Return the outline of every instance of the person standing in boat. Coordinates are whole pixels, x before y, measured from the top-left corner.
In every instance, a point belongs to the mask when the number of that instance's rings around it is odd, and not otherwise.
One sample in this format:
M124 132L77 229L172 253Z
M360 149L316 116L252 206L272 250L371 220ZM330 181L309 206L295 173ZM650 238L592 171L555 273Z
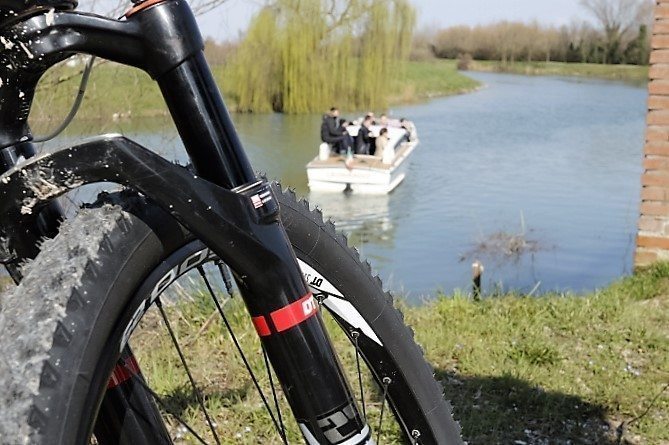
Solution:
M355 141L356 151L355 149L356 154L360 154L369 155L371 152L371 147L375 146L375 138L374 138L370 128L373 123L373 116L367 115L363 121Z
M384 164L391 164L394 158L394 148L390 146L389 140L388 129L383 127L380 131L375 143L376 148L374 156L380 158Z
M417 140L417 132L414 123L404 118L400 118L400 125L407 133L407 141L413 141Z
M332 107L329 113L324 115L321 128L321 141L331 145L336 153L346 152L345 141L345 130L340 127L339 122L339 111L336 107Z

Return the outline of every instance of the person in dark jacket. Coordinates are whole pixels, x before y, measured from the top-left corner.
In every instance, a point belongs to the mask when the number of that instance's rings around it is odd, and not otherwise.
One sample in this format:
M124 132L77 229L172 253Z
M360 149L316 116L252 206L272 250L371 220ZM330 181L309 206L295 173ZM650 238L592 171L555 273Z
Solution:
M369 155L371 152L371 147L375 147L375 138L374 138L370 128L373 123L373 116L367 115L363 121L360 128L358 135L355 141L355 153L360 154Z
M345 119L340 119L339 121L340 125L339 129L342 133L344 135L344 139L342 143L343 149L340 153L345 155L349 150L353 155L355 147L355 141L354 137L350 133L348 127L354 125L352 122Z
M324 115L321 128L321 141L333 146L335 152L339 153L346 151L345 142L344 143L345 137L344 130L340 127L338 117L339 119L339 110L335 107L333 107L328 114Z

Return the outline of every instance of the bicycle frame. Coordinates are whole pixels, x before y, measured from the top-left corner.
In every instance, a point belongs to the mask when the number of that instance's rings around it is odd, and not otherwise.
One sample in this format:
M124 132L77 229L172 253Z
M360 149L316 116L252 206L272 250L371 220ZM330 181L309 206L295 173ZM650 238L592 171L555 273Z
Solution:
M267 182L256 179L203 55L203 43L192 13L185 0L156 0L128 15L126 20L114 20L78 12L31 10L0 31L5 50L0 55L0 166L5 172L0 183L0 260L17 280L21 278L17 264L38 254L38 239L58 229L58 210L44 206L54 198L86 183L109 181L126 185L147 195L199 238L234 270L244 300L306 440L311 444L339 444L354 445L372 443L368 426L363 421L321 321L316 304L305 283L289 241L278 217L279 207ZM123 137L108 137L70 148L36 156L27 120L37 83L47 69L74 53L87 53L145 70L157 81L196 172L173 164ZM160 431L163 425L148 425L148 430ZM123 404L112 404L110 409L123 410ZM130 413L116 412L120 420Z

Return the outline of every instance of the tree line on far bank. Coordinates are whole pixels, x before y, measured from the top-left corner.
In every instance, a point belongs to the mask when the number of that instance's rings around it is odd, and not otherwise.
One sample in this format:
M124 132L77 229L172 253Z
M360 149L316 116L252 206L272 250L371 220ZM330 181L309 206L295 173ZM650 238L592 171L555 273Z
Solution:
M650 50L650 31L654 0L581 0L582 8L596 21L594 25L585 21L574 21L569 25L557 27L506 21L480 26L455 26L435 32L419 34L415 38L413 57L419 58L429 54L441 58L471 57L478 60L491 60L504 62L549 61L612 64L648 65Z
M230 83L236 87L230 93L237 104L238 112L269 112L306 113L324 110L336 103L355 109L382 109L386 107L391 88L401 77L404 62L408 60L417 15L408 0L270 0L252 20L244 37L229 57L227 69Z
M482 26L458 26L440 30L415 32L416 13L409 0L267 0L238 41L222 43L208 41L205 51L210 62L222 66L224 77L223 88L238 112L265 112L306 113L323 111L334 104L350 109L385 109L390 98L405 88L406 61L435 58L491 60L505 62L546 61L647 65L650 52L650 30L654 0L580 0L584 12L593 18L594 22L574 21L571 25L559 27L543 26L536 23L503 22Z

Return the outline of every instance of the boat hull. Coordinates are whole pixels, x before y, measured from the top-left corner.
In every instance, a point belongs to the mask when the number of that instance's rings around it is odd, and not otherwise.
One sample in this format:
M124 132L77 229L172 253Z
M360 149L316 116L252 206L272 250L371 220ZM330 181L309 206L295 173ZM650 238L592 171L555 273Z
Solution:
M418 143L409 143L398 152L395 161L390 165L382 164L380 160L372 156L356 156L354 162L347 168L343 158L330 159L326 161L322 161L316 158L307 165L308 184L311 191L328 192L339 192L348 191L361 194L387 194L391 192L405 179L409 164L409 158Z

